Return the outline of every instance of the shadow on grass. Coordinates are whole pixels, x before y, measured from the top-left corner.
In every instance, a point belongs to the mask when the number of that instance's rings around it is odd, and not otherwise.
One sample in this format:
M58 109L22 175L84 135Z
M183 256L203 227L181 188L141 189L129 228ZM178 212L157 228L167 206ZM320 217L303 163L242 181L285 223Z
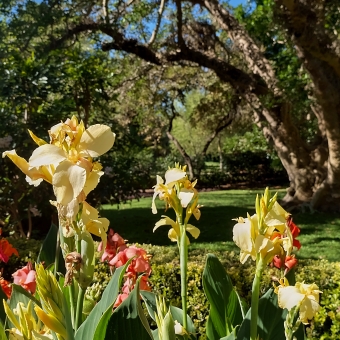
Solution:
M170 209L165 213L160 210L157 215L152 215L150 208L132 208L124 210L106 210L102 211L102 216L110 220L110 227L112 228L131 243L146 243L156 245L168 245L171 243L167 236L170 226L164 226L160 227L153 233L154 226L163 213L175 220L174 212ZM197 222L193 216L189 222L199 228L201 233L196 242L219 242L232 241L232 230L235 223L232 219L241 216L246 216L247 209L243 208L227 206L219 206L217 207L203 207L201 210L202 214L201 219Z

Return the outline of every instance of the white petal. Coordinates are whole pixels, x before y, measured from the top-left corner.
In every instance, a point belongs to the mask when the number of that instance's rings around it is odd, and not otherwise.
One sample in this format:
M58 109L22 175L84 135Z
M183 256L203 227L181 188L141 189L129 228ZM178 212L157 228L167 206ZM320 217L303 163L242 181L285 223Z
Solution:
M177 168L174 168L167 170L165 174L165 181L166 179L165 185L168 185L173 183L182 179L186 176L186 172Z
M64 161L57 166L52 182L53 186L54 192L57 198L57 202L63 205L67 205L69 203L79 195L83 189L86 181L86 170L68 161Z
M181 202L182 207L186 208L187 206L190 202L194 195L194 192L192 190L182 189L178 195Z
M86 156L97 157L105 153L112 148L115 140L115 134L111 130L111 128L105 125L96 124L91 126L83 132L78 148L81 155Z
M233 239L236 244L241 250L249 252L252 252L253 248L253 243L251 237L251 231L252 225L248 218L246 218L245 220L244 218L244 223L238 223L234 226L233 231Z
M298 305L301 300L305 297L305 295L300 293L300 291L297 287L293 286L288 286L286 287L279 287L278 292L278 303L279 307L288 309L289 310Z
M30 167L35 167L53 164L57 165L61 162L66 159L66 155L64 151L58 147L54 145L48 144L46 144L41 146L34 150L31 157L30 156L29 163Z

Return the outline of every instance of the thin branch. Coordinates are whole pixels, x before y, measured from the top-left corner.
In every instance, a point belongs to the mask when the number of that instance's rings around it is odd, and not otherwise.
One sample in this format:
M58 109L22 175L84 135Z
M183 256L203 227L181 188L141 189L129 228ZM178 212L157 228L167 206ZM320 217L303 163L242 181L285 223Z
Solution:
M182 13L181 0L176 0L177 14L177 25L178 43L180 47L184 46L185 45L183 37L182 27L183 21Z
M152 45L154 42L158 32L160 25L164 9L165 5L165 0L161 0L160 5L158 12L157 21L155 28L150 38L150 39L147 44L148 47L152 46Z

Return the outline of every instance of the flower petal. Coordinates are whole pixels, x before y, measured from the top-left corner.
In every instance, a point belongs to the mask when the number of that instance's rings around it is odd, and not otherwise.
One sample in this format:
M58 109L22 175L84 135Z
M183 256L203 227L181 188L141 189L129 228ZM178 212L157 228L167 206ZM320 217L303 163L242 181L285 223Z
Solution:
M190 224L187 224L186 229L196 240L200 234L200 230L196 227Z
M316 301L314 296L312 295L307 295L303 300L300 307L300 318L302 323L307 324L309 323L309 320L312 320L317 312L319 311L320 307L319 303Z
M100 180L100 177L105 173L101 171L95 171L97 172L91 171L87 179L83 190L84 190L86 196L87 196L89 192L90 192L96 188Z
M186 208L188 204L189 204L192 199L194 195L194 192L192 190L182 189L179 193L178 195L181 202L182 207Z
M296 306L302 301L305 296L305 294L300 293L300 291L297 287L293 286L287 286L285 287L279 287L278 290L278 303L279 307L288 309L289 310Z
M92 157L97 157L105 153L112 148L115 140L115 134L111 130L109 126L98 124L91 126L85 130L81 137L80 142L78 146L78 150L82 156L86 156L90 155Z
M64 161L57 166L52 182L55 195L56 195L57 201L63 205L67 205L69 203L80 194L84 187L86 180L86 170L68 161Z
M176 168L172 168L172 169L167 170L165 174L165 181L166 179L165 185L169 186L167 187L172 186L169 184L171 184L184 178L185 178L186 174L186 172L180 169Z
M66 159L66 155L64 151L58 147L54 145L50 144L45 144L38 147L38 148L33 151L32 155L29 160L29 163L30 167L36 167L53 164L53 165L57 165L61 162Z

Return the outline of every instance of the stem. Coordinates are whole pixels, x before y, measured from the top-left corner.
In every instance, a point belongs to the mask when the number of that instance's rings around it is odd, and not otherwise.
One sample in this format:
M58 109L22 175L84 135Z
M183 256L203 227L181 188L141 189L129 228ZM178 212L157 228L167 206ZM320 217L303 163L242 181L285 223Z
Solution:
M79 289L77 303L76 312L75 327L74 327L76 331L78 329L82 322L82 317L83 303L85 295L86 289L84 289L79 286Z
M187 329L187 273L188 251L188 247L187 243L185 225L180 224L181 235L180 248L180 263L181 285L181 297L182 301L183 317L183 326L186 331Z
M250 340L257 340L257 328L258 310L259 300L260 284L262 273L264 269L264 263L260 255L261 254L257 254L256 265L256 270L252 288L251 309L251 314L250 335Z
M55 257L54 272L54 276L58 279L57 275L57 271L59 266L59 258L61 242L60 241L60 235L58 231L57 236L56 249L55 253Z
M75 327L75 294L74 285L75 283L73 279L71 285L69 285L69 292L70 304L70 308L71 318L72 326Z

